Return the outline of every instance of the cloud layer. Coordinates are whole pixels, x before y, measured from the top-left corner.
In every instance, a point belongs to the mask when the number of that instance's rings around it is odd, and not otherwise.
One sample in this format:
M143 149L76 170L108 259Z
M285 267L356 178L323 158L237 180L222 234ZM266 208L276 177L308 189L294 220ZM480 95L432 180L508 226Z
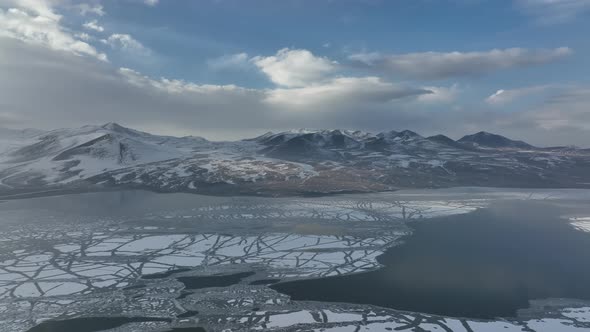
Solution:
M377 77L348 77L344 78L338 78L319 84L315 84L304 87L285 89L276 89L267 91L267 96L264 100L273 105L315 112L323 110L332 110L339 107L349 107L353 105L360 107L367 106L367 104L380 104L407 97L431 94L433 92L427 89L407 87L386 82Z
M349 57L356 65L421 79L444 79L462 76L476 76L500 70L544 64L559 60L572 54L572 49L565 47L561 48L532 50L523 48L495 49L489 51L473 52L433 52L398 54L364 53L353 54Z
M87 58L47 51L15 40L0 38L0 45L5 51L0 62L0 98L6 110L15 117L12 122L16 124L49 128L63 126L66 120L73 125L106 122L113 119L138 126L148 127L160 125L198 132L222 127L224 135L232 131L237 137L251 129L272 129L305 126L312 122L319 127L333 127L338 126L355 127L359 119L366 117L364 126L372 122L373 113L387 112L418 102L414 97L431 93L430 90L389 83L375 77L345 78L336 78L299 88L250 89L233 85L216 85L200 84L165 78L153 79L127 68L114 69L108 64ZM313 110L303 117L300 112Z
M587 137L589 97L590 91L581 87L564 89L545 103L528 111L510 114L481 110L449 109L443 112L429 107L433 99L446 100L461 92L457 86L414 88L384 81L376 77L336 78L299 88L250 89L233 85L210 85L163 78L155 80L129 68L113 69L111 65L91 58L46 51L36 46L5 38L0 38L0 46L4 51L0 57L0 94L2 123L18 127L33 127L50 128L116 121L139 128L167 134L195 134L217 139L238 139L265 131L302 127L363 129L372 131L409 128L425 134L443 133L458 137L466 133L484 129L522 138L526 137L536 144L557 144Z
M303 48L278 48L257 55L251 50L200 59L207 73L193 80L151 76L140 71L150 70L137 59L158 59L157 43L149 44L153 49L142 43L141 36L116 30L123 25L113 24L104 8L97 1L90 4L74 4L65 0L0 0L0 126L49 128L115 121L138 128L172 135L195 134L217 139L243 138L265 131L303 127L359 129L373 131L408 128L426 134L443 133L458 137L466 133L482 130L494 131L541 145L588 141L590 126L590 89L582 84L564 84L542 83L512 89L494 85L474 93L470 78L524 67L539 66L566 59L574 53L566 47L544 49L520 48L477 50L465 52L378 53L361 53L350 55L333 47L313 51ZM535 2L522 0L517 5L532 16L541 3L566 15L570 9L585 10L585 1L543 0ZM255 77L243 80L242 86L218 78L233 73ZM131 4L156 6L158 1L137 1ZM212 74L222 84L208 84ZM73 20L63 16L64 12L78 16ZM516 111L509 107L527 103ZM453 80L464 79L458 84Z
M586 0L516 0L515 2L517 7L525 13L535 18L538 23L545 24L554 24L565 23L574 19L578 16L585 12L590 11L590 1Z

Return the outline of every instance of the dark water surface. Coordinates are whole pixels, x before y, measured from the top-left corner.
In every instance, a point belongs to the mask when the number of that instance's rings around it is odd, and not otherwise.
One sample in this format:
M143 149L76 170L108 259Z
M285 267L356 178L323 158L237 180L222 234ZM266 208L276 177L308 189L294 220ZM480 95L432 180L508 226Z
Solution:
M415 233L405 239L406 244L389 249L377 260L386 267L376 271L346 276L297 281L275 284L271 288L288 295L295 300L304 300L369 304L402 310L422 312L460 317L483 318L506 317L514 316L519 308L528 307L528 299L557 298L573 298L590 300L590 234L574 230L564 219L560 219L560 210L541 203L522 202L506 203L466 214L412 223Z
M196 276L178 277L177 280L183 283L187 289L193 290L212 287L225 287L237 284L242 280L255 274L255 272L243 272L234 274L226 275L202 276Z
M135 317L90 317L86 318L76 318L65 320L54 320L46 321L28 330L28 332L92 332L110 329L122 326L129 323L140 322L171 322L171 319L165 318Z
M250 285L268 285L280 282L282 280L278 279L259 279L261 280L256 280L252 282L250 282Z

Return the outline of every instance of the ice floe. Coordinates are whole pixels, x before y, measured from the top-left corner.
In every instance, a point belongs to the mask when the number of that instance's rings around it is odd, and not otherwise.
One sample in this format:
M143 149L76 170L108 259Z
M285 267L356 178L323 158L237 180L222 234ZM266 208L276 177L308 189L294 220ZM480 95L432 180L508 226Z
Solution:
M403 330L458 332L516 331L539 332L590 331L590 305L562 307L535 318L485 321L451 318L358 305L295 302L262 284L249 284L257 280L320 277L362 272L380 268L376 258L411 232L410 225L413 221L469 213L493 203L497 199L564 199L574 194L555 191L532 193L496 190L460 195L452 191L446 199L439 191L354 195L318 198L196 198L173 208L157 205L160 197L164 200L171 196L155 196L146 202L134 202L137 209L116 215L74 208L70 205L53 204L49 197L44 204L23 207L7 202L0 204L0 218L4 223L0 229L0 332L23 332L48 319L75 317L121 315L129 317L170 317L172 326L204 326L212 331L238 331L261 330L284 331L381 331ZM214 277L253 270L257 273L229 286L187 290L178 276ZM135 322L111 331L160 331L169 329L170 324L159 322ZM88 195L76 202L80 206L93 206L96 201L112 202L108 193ZM590 218L582 215L568 221L579 230L590 231ZM128 197L124 197L123 204L129 204Z

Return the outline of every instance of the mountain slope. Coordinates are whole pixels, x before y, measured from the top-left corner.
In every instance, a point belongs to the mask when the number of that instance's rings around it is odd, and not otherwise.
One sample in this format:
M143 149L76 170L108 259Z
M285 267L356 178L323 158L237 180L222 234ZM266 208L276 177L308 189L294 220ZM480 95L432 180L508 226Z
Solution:
M494 148L505 148L526 149L530 149L535 147L529 144L522 141L518 141L509 139L503 136L482 131L472 135L467 135L461 138L458 142L460 143L477 147Z
M140 132L125 128L115 124L108 124L103 126L86 126L74 129L60 129L40 134L23 141L20 145L14 145L0 153L0 161L3 169L0 169L0 182L6 187L23 185L31 181L37 184L63 183L83 179L109 171L139 164L179 158L188 152L175 146L161 144L169 138ZM201 139L191 143L195 144L203 143Z
M337 160L345 157L338 151L356 149L363 147L363 140L367 135L359 131L355 132L336 130L321 130L317 131L305 130L299 130L280 133L265 137L257 141L266 146L261 152L268 156L289 159L320 159Z
M561 148L539 148L498 135L482 132L455 141L443 135L424 137L412 131L389 131L375 134L359 131L337 130L296 130L278 133L270 133L251 139L233 142L211 142L199 137L175 137L154 135L111 123L103 125L48 131L11 132L0 137L0 193L29 192L51 188L91 190L110 188L144 188L161 191L184 191L224 195L233 194L285 195L326 193L352 191L376 191L412 188L464 186L529 187L590 187L590 151L573 147Z

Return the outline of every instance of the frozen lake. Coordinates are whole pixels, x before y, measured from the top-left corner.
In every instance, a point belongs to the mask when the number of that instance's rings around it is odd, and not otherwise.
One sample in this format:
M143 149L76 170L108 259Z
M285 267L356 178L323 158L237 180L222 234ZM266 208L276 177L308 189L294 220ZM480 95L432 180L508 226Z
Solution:
M590 190L515 190L462 188L445 190L403 191L392 193L305 198L212 197L186 194L158 194L141 191L131 191L82 194L0 201L0 331L219 331L278 330L371 331L410 330L466 332L489 331L584 331L590 329L589 279L590 227Z
M372 272L278 284L272 288L289 295L295 300L306 300L370 304L397 309L472 318L515 317L518 309L527 308L530 300L550 298L578 298L590 301L590 237L560 219L565 211L558 206L533 201L492 203L488 208L465 214L437 218L411 224L414 231L405 241L403 245L390 248L376 260L385 266Z

